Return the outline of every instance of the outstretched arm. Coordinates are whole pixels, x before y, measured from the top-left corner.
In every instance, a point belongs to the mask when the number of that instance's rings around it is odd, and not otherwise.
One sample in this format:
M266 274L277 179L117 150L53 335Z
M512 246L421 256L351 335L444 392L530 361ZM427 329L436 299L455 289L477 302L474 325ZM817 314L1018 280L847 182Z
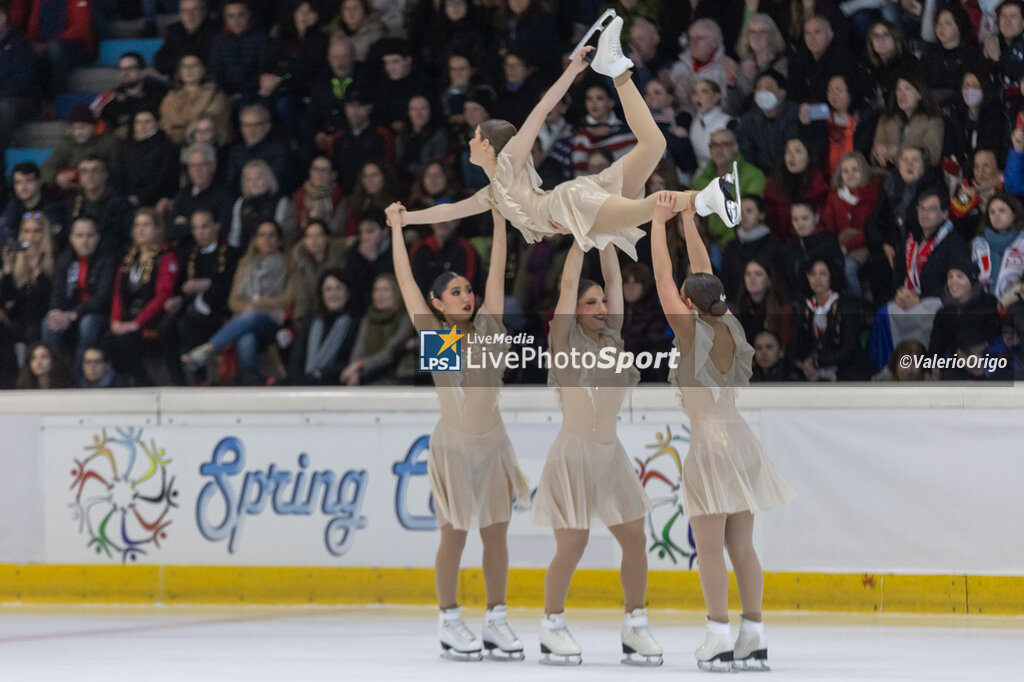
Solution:
M391 227L392 237L392 251L395 274L400 288L407 312L414 326L418 328L433 328L420 325L434 325L435 317L413 276L409 257L402 230L401 214L404 210L399 204L392 204L386 211L388 223Z
M503 151L507 151L511 157L513 168L517 170L522 167L531 153L534 142L540 131L548 115L562 99L568 91L576 77L589 66L583 56L595 48L588 46L579 51L559 78L549 89L533 109L524 123L517 132L506 145Z
M616 246L609 244L600 253L601 268L604 281L604 292L607 300L608 316L608 326L620 332L623 323L624 307L621 271Z
M408 212L398 201L392 206L399 206L401 221L399 227L407 225L415 225L432 224L457 220L482 213L488 209L472 196L454 203L439 204L426 209Z
M673 278L671 258L668 251L666 223L674 217L674 199L671 193L663 192L658 195L652 219L651 241L653 270L657 289L664 313L677 337L692 338L695 324L681 296Z
M499 320L503 314L506 259L507 246L506 219L498 210L492 210L492 215L494 226L491 247L488 277L486 281L483 305L492 316Z
M575 315L580 276L584 257L584 253L575 240L566 257L561 278L559 296L550 326L549 345L551 349L563 350L567 348L570 330L575 322Z

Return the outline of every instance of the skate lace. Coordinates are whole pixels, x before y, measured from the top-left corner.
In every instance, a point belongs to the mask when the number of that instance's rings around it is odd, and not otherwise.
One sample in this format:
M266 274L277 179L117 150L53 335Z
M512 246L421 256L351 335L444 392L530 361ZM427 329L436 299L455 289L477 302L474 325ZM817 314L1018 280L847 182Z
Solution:
M561 628L554 628L549 631L549 634L560 644L570 644L575 646L575 641L565 626Z
M500 640L511 643L517 640L516 636L509 625L507 620L501 619L503 620L493 620L488 623L488 628L495 637Z
M648 627L640 626L635 626L628 629L631 636L635 638L646 642L653 643L654 639L651 635Z
M469 643L473 641L475 637L465 624L462 619L445 621L444 626L446 630L454 635L459 640L463 642Z

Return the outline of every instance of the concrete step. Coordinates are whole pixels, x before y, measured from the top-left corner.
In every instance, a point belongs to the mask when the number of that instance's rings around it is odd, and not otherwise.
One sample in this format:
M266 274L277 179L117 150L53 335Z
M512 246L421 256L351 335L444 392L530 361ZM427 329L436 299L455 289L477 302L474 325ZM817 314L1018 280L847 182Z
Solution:
M67 123L60 121L49 121L47 122L34 122L23 125L14 134L13 146L27 148L53 148L67 132Z
M75 70L71 75L69 86L70 92L102 92L114 88L118 85L118 70L115 68L95 66L81 67Z

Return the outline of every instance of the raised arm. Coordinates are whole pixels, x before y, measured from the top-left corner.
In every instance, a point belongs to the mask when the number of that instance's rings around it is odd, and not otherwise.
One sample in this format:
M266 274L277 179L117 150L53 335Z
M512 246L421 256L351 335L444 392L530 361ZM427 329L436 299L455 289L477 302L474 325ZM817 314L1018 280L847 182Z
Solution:
M494 226L492 240L488 275L485 286L483 306L494 317L499 320L503 314L505 293L504 289L507 247L506 220L498 210L492 210L492 215Z
M671 258L668 251L666 223L674 217L674 199L670 193L663 192L658 195L652 219L651 241L653 270L657 289L664 313L677 337L692 338L694 331L695 323L689 310L682 298L673 278Z
M575 321L575 315L577 303L579 283L584 257L584 253L575 240L566 257L561 278L559 296L550 326L549 345L551 349L564 350L568 345L569 334Z
M395 275L400 288L407 312L415 328L418 320L423 324L434 324L434 313L423 296L413 276L407 249L402 231L401 213L405 211L399 204L392 204L386 211L388 223L391 227L392 235L392 250Z
M690 266L693 273L700 273L713 274L711 263L706 247L697 229L695 221L696 212L695 203L691 202L688 207L681 212L684 228L684 238L687 249Z
M458 220L484 212L488 209L472 196L454 203L439 204L429 208L415 211L408 211L398 201L391 206L399 206L401 220L399 228L409 225L423 225Z
M586 46L577 53L561 76L548 90L531 112L516 134L509 140L504 149L511 156L513 168L519 170L530 156L534 142L542 128L547 116L563 98L578 75L588 67L588 63L583 59L584 55L593 50L593 46Z
M604 292L607 300L608 316L608 325L617 331L621 331L624 313L624 305L621 273L617 250L614 245L607 245L600 253L601 268L604 281Z

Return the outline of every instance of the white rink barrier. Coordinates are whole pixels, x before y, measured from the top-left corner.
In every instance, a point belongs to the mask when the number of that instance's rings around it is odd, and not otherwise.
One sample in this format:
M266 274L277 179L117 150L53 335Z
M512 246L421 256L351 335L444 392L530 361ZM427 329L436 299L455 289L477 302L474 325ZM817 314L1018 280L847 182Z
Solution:
M4 474L0 481L0 563L368 567L431 567L437 539L425 472L426 445L438 413L432 389L209 389L11 392L0 395ZM765 571L1001 575L1024 576L1024 389L936 385L923 388L891 386L756 388L741 392L739 406L778 468L799 494L790 505L758 516L756 539ZM656 507L648 521L651 570L688 570L694 553L677 487L690 426L670 388L634 389L620 415L619 435ZM561 417L550 389L510 387L502 392L502 411L524 471L535 484ZM518 514L510 526L510 552L514 568L545 567L554 549L550 530L531 525L528 514ZM608 532L598 526L581 567L603 569L617 568L616 546ZM479 546L471 533L466 563L478 564Z

